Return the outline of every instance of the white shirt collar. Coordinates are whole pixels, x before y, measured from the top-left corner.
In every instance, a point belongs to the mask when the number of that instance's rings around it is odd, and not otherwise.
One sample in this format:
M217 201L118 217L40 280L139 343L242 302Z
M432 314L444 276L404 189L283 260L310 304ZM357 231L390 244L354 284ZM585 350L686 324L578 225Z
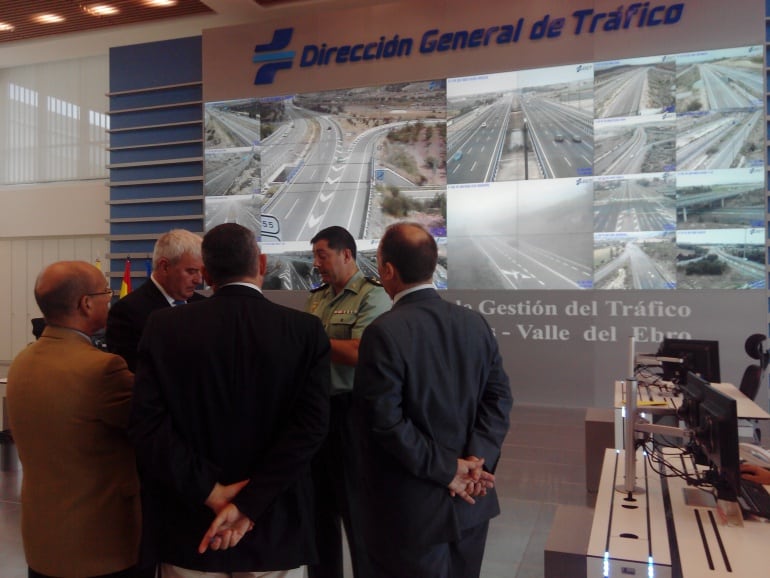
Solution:
M246 282L232 282L221 286L220 288L228 286L238 285L248 287L256 290L261 293L263 293L262 292L261 288L254 284Z
M173 306L175 300L168 294L162 286L155 278L152 272L150 279L162 294L168 302L168 304Z
M395 295L393 299L393 303L394 305L403 297L409 294L420 290L427 289L432 289L436 287L431 283L426 283L411 287L400 292Z

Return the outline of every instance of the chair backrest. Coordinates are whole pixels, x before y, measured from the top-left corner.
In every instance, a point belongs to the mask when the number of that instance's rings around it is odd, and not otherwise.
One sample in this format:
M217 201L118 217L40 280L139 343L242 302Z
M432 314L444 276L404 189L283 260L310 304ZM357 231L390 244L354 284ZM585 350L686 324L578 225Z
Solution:
M739 388L742 393L752 400L756 397L761 383L762 375L762 369L760 365L756 364L752 364L746 368L743 374Z

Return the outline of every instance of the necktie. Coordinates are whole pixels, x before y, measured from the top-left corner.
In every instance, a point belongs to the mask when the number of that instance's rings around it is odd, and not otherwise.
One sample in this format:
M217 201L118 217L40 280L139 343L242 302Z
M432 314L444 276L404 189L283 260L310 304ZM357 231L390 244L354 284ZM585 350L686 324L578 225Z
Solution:
M188 303L184 300L175 300L171 303L174 307Z

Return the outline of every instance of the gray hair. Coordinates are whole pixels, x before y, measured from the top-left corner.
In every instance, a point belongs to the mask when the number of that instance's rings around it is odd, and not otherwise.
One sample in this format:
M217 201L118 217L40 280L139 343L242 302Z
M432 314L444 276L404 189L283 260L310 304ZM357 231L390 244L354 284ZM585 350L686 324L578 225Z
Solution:
M157 241L154 248L152 261L153 269L156 269L160 260L164 258L168 260L171 264L175 263L186 253L199 258L201 257L201 237L185 229L173 229L162 235Z

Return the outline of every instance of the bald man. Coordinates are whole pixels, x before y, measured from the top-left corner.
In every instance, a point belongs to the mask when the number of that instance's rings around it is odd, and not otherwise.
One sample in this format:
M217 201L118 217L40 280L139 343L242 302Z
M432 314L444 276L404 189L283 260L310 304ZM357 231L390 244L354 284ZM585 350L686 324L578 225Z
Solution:
M353 419L359 434L353 437L360 471L364 538L374 578L479 578L489 520L500 512L493 476L509 424L512 395L493 332L480 314L442 299L431 283L437 262L437 245L431 234L417 224L399 223L388 227L380 242L377 255L379 277L386 291L393 299L393 308L373 321L362 334L355 377Z
M104 275L91 264L77 260L53 263L42 271L35 284L35 298L47 324L40 338L17 355L8 372L7 400L10 424L23 467L22 494L22 537L30 578L85 577L135 578L141 575L136 569L141 520L138 480L133 449L126 432L134 377L122 357L99 350L92 345L90 337L105 326L112 290L107 286Z

